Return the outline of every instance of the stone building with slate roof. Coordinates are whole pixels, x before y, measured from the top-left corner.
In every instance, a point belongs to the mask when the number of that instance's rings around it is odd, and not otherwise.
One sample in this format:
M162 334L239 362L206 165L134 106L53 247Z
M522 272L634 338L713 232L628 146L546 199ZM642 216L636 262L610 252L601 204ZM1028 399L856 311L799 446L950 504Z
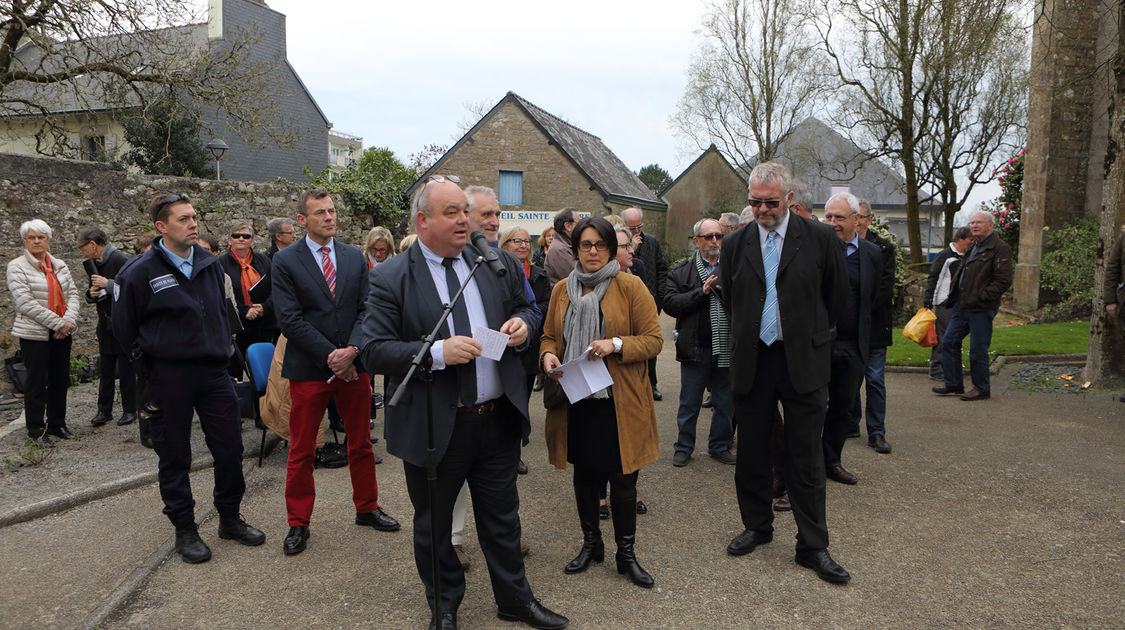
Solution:
M796 177L808 185L813 195L815 215L822 217L824 204L834 192L846 191L869 200L876 214L905 246L907 240L905 183L901 175L880 160L872 157L851 141L818 119L810 117L796 126L788 138L782 142L774 159L789 166ZM940 205L924 205L920 209L920 230L924 248L928 234L938 249L942 246L943 226ZM930 236L931 214L933 218L933 230ZM744 167L743 172L748 175L749 169ZM751 160L750 167L757 163Z
M666 241L680 247L690 247L693 226L700 219L708 216L715 217L723 212L741 213L746 204L747 192L747 183L745 175L730 164L713 143L670 184L659 194L669 205L667 217Z
M289 148L255 146L241 139L221 111L204 112L205 126L211 130L200 130L203 145L213 138L223 139L230 148L222 158L222 178L246 181L271 181L279 177L297 181L306 181L303 169L307 166L317 173L328 166L330 123L286 57L286 16L268 7L263 0L210 0L208 22L148 32L135 36L128 35L97 42L98 47L135 46L130 38L163 43L153 48L152 55L168 54L194 47L205 47L212 41L229 38L247 30L260 37L249 57L251 63L269 61L279 74L278 96L285 121L297 137L297 142ZM35 102L51 104L49 110L67 120L69 156L92 161L108 161L128 150L123 138L123 129L114 119L114 113L138 105L136 97L103 94L95 81L82 82L81 77L77 82L33 87ZM39 126L34 113L23 116L0 117L0 152L36 154L35 133ZM15 51L25 67L37 67L43 56L42 50L29 44Z
M429 175L437 173L459 176L462 186L483 185L495 189L500 196L502 229L517 224L528 229L534 235L541 233L559 209L570 206L596 216L619 212L633 205L643 210L646 232L663 238L668 205L658 197L597 137L543 110L513 92L509 92L408 189L410 195Z

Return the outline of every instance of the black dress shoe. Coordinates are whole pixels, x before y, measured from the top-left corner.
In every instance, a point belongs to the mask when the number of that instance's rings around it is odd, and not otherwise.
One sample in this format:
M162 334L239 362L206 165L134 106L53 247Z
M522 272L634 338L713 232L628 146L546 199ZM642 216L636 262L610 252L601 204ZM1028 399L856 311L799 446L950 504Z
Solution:
M638 499L636 502L636 513L639 515L647 514L648 510L647 506L642 500Z
M846 433L845 438L856 438L861 437L861 433L859 429L855 429Z
M958 397L963 401L975 401L990 399L990 392L984 392L974 389Z
M175 551L180 554L184 562L194 564L208 561L211 557L211 552L208 546L203 542L198 533L196 526L193 524L187 527L177 528L176 532Z
M357 513L355 519L356 525L370 526L381 531L391 532L400 530L401 526L399 522L385 513L381 508L377 508L369 513Z
M654 401L662 401L663 397L662 393L660 391L657 387L653 386L652 391Z
M956 387L947 387L945 384L932 387L932 392L941 395L945 395L964 394L964 386Z
M840 483L848 485L854 485L858 483L858 477L854 474L844 469L840 464L831 468L826 474L827 478L831 479Z
M713 396L709 395L702 401L701 406L703 408L711 408L713 403L712 402L712 397Z
M517 474L524 475L528 474L528 468L525 462L521 459L518 463L517 468Z
M738 462L736 456L728 448L727 450L710 453L710 456L720 462L727 465L734 465Z
M45 434L52 436L57 437L61 439L68 440L74 439L77 437L72 433L65 427L61 427L56 429L48 429Z
M686 466L690 458L690 454L685 451L676 451L673 456L672 464L676 467L682 467Z
M310 535L308 526L292 526L283 542L283 550L286 555L295 555L300 553L305 550L307 541Z
M99 427L105 425L111 419L109 414L104 413L100 411L90 420L91 426L95 427Z
M868 445L876 450L876 452L883 454L887 454L891 452L892 448L881 433L876 435L870 436L868 440Z
M136 414L129 412L125 412L118 420L116 424L120 426L128 425L136 421Z
M265 543L265 534L256 528L247 524L240 516L228 518L221 516L218 530L218 534L221 539L226 539L235 540L243 545L250 546L257 546Z
M569 622L567 618L557 614L543 606L538 600L532 599L531 601L512 607L506 607L502 606L498 608L498 617L503 620L512 621L521 621L535 628L542 630L556 630L566 627Z
M814 570L821 579L833 583L847 583L851 578L850 574L831 558L827 550L816 550L796 552L795 562L804 567Z
M456 613L441 613L439 620L432 619L428 630L456 630L457 626L456 617Z
M747 529L742 533L735 537L727 547L728 554L736 556L746 555L751 552L759 545L771 542L773 537L772 532L768 533L757 532L752 530Z
M29 440L36 443L42 447L53 447L54 445L53 441L44 433L39 435L28 435Z

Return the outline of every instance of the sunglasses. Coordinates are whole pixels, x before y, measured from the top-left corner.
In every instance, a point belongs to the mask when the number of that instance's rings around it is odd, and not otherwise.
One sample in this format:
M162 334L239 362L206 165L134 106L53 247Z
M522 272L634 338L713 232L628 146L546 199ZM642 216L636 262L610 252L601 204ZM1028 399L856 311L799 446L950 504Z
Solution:
M438 174L428 176L427 183L430 181L441 183L448 181L458 185L461 181L459 177L450 175L446 176Z
M229 238L240 239L244 239L249 240L253 238L252 234L242 233L232 233Z
M178 193L167 195L161 202L158 207L158 211L163 208L170 205L181 202L186 202L191 203L189 198L186 194Z
M751 207L756 208L760 207L764 203L767 208L774 209L778 208L781 203L781 199L771 199L765 200L753 198L749 198L748 203Z
M697 235L697 238L701 238L705 240L722 240L724 234L718 233L710 233L708 234L701 234Z

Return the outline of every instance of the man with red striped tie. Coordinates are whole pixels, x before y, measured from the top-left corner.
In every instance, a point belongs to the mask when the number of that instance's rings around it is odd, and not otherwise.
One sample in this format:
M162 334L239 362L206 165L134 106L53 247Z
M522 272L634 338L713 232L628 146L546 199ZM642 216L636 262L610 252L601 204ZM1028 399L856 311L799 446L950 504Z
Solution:
M335 241L337 211L326 189L303 190L298 199L297 221L306 231L306 238L276 253L273 260L273 300L280 327L288 342L281 375L289 379L292 404L290 416L290 444L285 493L290 530L283 543L284 554L295 555L305 550L315 495L313 468L316 434L330 399L334 396L344 424L357 525L370 526L381 531L398 531L401 525L379 507L374 456L369 438L370 380L357 358L368 287L368 268L362 253L357 248Z

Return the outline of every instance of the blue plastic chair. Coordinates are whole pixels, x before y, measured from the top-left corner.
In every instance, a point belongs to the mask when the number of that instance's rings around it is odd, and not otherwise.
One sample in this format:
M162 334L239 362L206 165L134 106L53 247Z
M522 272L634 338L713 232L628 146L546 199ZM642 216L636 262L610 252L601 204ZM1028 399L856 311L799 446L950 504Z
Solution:
M267 428L261 418L259 402L259 398L265 394L271 364L275 349L274 344L266 342L251 344L247 349L247 356L246 369L254 386L256 393L254 401L254 416L255 424L262 432L259 454L258 466L261 468L264 454L264 446Z

